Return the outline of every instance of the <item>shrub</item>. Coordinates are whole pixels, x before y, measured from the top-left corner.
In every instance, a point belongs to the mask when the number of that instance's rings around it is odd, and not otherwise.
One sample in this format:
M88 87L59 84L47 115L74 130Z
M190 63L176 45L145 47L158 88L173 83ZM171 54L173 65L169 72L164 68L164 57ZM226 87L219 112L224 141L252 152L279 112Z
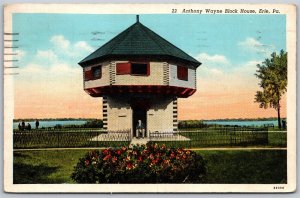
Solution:
M179 129L192 128L205 128L209 126L202 121L200 120L186 120L184 121L179 121L178 126Z
M179 148L175 149L174 148L168 149L163 145L152 144L148 143L147 145L135 146L131 149L127 147L117 148L109 148L101 151L97 150L89 152L84 157L80 159L73 172L71 178L78 183L200 183L204 182L206 173L205 162L201 156L192 151Z
M99 119L93 119L95 120L90 120L86 122L83 126L83 127L88 128L103 128L103 121Z
M54 129L62 129L62 125L60 124L56 124L54 127Z

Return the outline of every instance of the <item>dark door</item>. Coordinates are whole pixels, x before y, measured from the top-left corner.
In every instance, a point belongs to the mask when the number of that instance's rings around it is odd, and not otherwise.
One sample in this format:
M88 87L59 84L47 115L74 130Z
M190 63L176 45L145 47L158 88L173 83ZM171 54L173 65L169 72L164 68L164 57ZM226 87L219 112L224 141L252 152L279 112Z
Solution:
M145 109L135 108L133 110L133 120L132 118L133 124L132 122L133 126L133 137L136 137L136 127L138 123L138 120L141 120L145 128L145 136L147 136L147 124L146 113L147 111Z

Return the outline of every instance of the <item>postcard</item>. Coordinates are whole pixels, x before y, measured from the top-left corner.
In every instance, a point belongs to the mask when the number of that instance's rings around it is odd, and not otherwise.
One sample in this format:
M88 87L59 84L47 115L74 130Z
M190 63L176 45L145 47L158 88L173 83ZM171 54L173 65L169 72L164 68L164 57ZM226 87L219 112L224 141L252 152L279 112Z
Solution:
M296 191L296 6L287 4L7 4L4 10L4 189L8 192L151 193L167 193L270 192L275 193L292 192Z

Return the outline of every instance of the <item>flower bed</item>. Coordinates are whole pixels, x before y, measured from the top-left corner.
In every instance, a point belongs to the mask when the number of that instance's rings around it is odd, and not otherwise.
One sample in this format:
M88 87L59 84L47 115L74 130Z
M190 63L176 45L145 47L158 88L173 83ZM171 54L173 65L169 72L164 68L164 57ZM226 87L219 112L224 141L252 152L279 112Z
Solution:
M132 148L125 147L119 148L109 148L101 151L97 150L87 153L85 157L81 158L76 166L72 175L72 179L78 183L201 183L204 181L206 172L205 163L201 156L192 151L179 148L166 148L164 145L160 146L148 143L147 145L135 146Z

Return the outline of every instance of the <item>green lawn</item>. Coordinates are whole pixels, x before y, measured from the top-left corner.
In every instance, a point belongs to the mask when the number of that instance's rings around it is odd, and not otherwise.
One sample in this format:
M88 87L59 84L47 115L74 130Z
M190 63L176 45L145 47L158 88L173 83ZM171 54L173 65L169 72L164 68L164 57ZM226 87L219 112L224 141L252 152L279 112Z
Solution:
M207 179L206 183L225 183L230 184L235 183L240 184L244 183L245 184L258 183L262 184L279 183L287 183L287 154L285 150L250 150L244 151L197 151L207 162Z
M207 183L286 183L287 172L286 151L280 150L263 150L251 150L247 151L197 151L207 162ZM77 163L79 158L83 156L88 150L81 149L83 150L62 150L56 151L52 150L44 151L14 151L14 183L73 183L70 177L74 167Z
M68 150L46 151L28 151L14 152L14 166L13 177L14 183L30 183L28 184L37 183L72 183L70 176L73 170L73 168L77 163L79 158L84 156L84 154L89 150Z
M269 132L268 135L268 146L273 147L286 147L287 145L287 133L285 132Z

